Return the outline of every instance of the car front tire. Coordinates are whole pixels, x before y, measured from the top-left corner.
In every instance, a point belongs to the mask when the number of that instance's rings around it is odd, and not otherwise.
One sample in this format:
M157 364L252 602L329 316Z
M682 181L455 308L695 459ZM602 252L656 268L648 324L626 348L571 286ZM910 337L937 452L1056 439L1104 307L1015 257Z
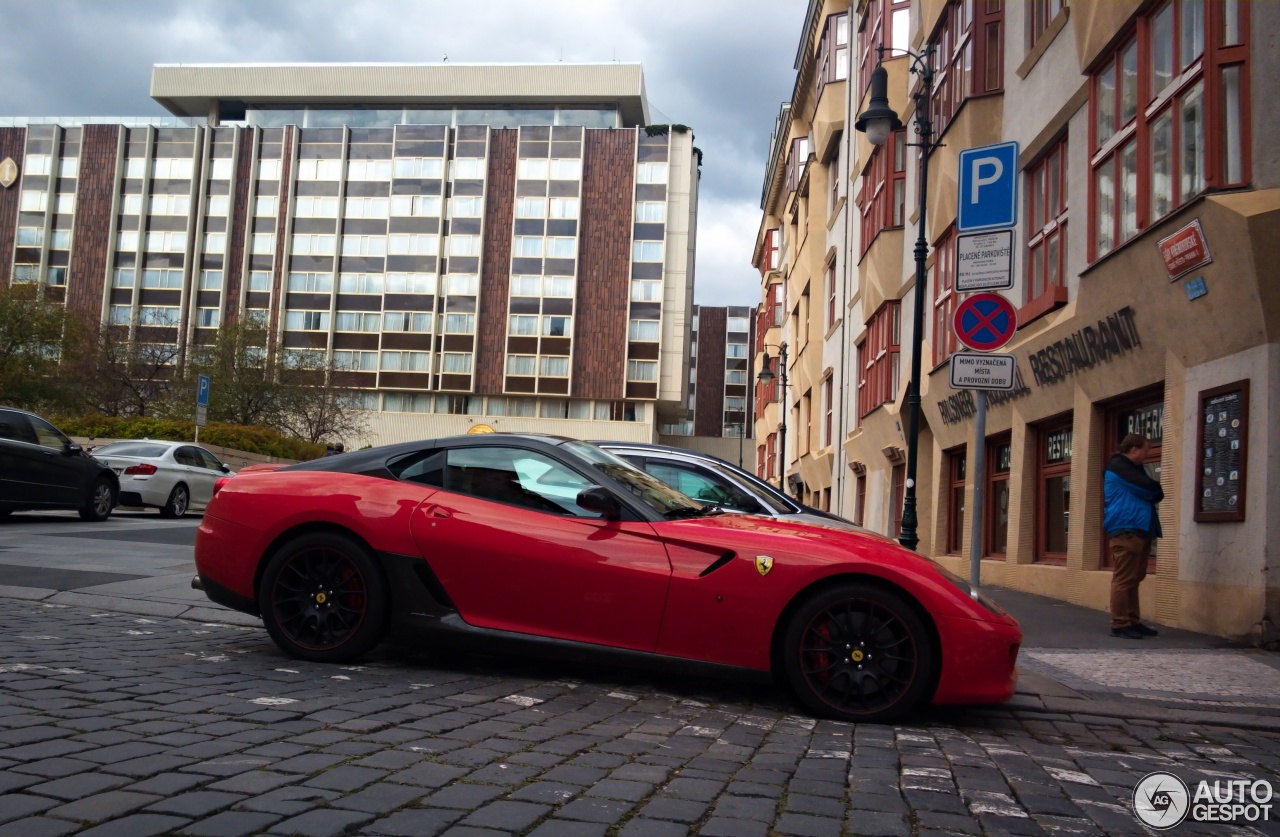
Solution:
M79 514L82 519L91 521L100 522L108 519L116 502L115 491L110 481L104 477L100 477L94 482L85 505L79 509Z
M161 516L168 518L182 518L186 513L190 504L190 496L188 488L185 484L180 483L175 485L160 512Z
M368 549L350 536L328 532L301 535L280 546L269 559L259 586L259 607L268 632L279 647L293 657L309 661L332 663L353 661L364 655L381 641L387 623L389 604L387 589L382 573Z
M805 708L819 715L848 721L879 723L898 718L927 698L933 681L936 655L928 631L917 611L902 595L872 584L852 583L825 589L806 599L791 617L784 638L784 672L794 692Z

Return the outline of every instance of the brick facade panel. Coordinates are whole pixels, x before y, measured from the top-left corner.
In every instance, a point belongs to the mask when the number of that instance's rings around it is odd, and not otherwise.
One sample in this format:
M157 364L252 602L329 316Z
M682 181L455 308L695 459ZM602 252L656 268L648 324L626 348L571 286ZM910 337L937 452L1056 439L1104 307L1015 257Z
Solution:
M698 313L697 374L695 400L694 433L698 436L721 436L723 432L724 390L727 314L727 308L700 306Z
M73 232L74 257L71 262L68 280L67 310L96 319L101 311L111 234L113 186L116 179L116 163L121 127L117 125L86 125L83 129L80 153L81 157Z
M20 198L19 181L15 181L8 189L0 188L0 287L6 287L10 284L13 260L13 252ZM20 173L23 164L26 132L25 128L0 128L0 161L12 157Z
M484 235L479 312L477 319L477 339L475 391L482 394L502 394L503 382L511 258L511 243L518 129L495 129L490 134L488 180L485 201Z

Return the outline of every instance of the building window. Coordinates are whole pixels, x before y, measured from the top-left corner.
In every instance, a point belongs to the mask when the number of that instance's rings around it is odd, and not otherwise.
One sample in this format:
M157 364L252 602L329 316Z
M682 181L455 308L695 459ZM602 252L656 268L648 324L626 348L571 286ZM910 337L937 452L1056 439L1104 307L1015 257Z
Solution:
M862 254L866 253L876 237L884 229L902 227L904 218L905 194L906 130L898 130L891 135L891 141L874 149L862 175L862 187L857 204L861 212Z
M664 202L650 201L641 201L636 203L636 217L635 219L637 223L665 223L666 219L666 205Z
M666 184L668 175L667 163L651 162L649 163L638 163L636 167L636 182L642 184Z
M1065 137L1052 146L1026 173L1027 219L1027 303L1064 285L1067 242L1067 141Z
M111 305L109 312L109 323L113 325L129 325L131 321L132 315L131 306L125 304L123 305Z
M384 312L383 317L382 331L389 332L431 333L432 314L428 312L416 312L400 311L398 312Z
M934 245L935 258L931 271L931 275L934 297L933 363L936 367L958 350L958 342L953 323L956 300L954 289L955 273L956 234L953 224Z
M188 215L190 208L190 197L186 195L154 195L150 198L149 207L149 214L158 215Z
M253 233L251 238L250 249L253 254L266 255L273 255L275 251L275 233Z
M218 291L222 289L223 281L223 273L219 270L201 270L199 277L199 290L206 291Z
M433 256L439 253L439 237L433 234L393 234L386 237L385 242L379 237L344 236L344 254L346 254L346 239L356 239L363 242L361 246L368 250L360 255L382 255L384 251L394 255L422 255ZM458 244L460 239L472 238L468 236L452 236L451 243Z
M439 158L422 158L401 157L394 159L394 177L402 178L438 179L443 176L443 160Z
M891 472L891 536L895 538L899 537L901 533L901 520L904 506L906 467L904 463L893 465Z
M433 217L440 217L442 207L442 199L437 196L392 196L390 203L390 211L392 216Z
M1029 48L1035 45L1047 30L1049 26L1063 9L1065 5L1065 0L1027 0L1026 5L1026 13L1028 17L1028 44Z
M206 308L197 308L197 327L204 328L217 328L220 324L220 310L217 308L210 307Z
M1011 461L1011 440L1007 437L999 440L988 440L986 448L988 457L985 512L986 544L985 556L1004 557L1007 551L1009 508L1011 493L1010 479Z
M441 357L442 361L441 366L441 373L462 374L470 374L472 371L472 355L468 353L444 353Z
M749 319L746 317L727 317L726 331L733 333L746 333L749 329Z
M448 313L443 315L444 319L443 333L448 334L474 334L475 328L475 315L463 313Z
M180 318L179 308L175 306L144 306L139 308L138 324L144 326L177 326Z
M633 261L638 262L661 262L663 258L664 241L644 241L638 240L633 243Z
M338 197L303 196L298 196L295 201L295 217L338 217ZM258 199L265 200L271 205L271 211L256 214L274 214L275 198ZM348 208L352 201L348 200Z
M335 325L335 331L342 332L360 332L375 333L379 331L382 321L382 315L375 312L341 312L336 312Z
M860 526L864 525L865 513L866 489L867 479L865 473L857 474L855 485L855 500L853 522Z
M657 302L662 300L662 281L651 281L633 280L631 298L634 301Z
M391 180L393 168L391 160L349 160L347 174L348 180ZM323 163L332 161L319 161Z
M1003 56L1003 2L999 0L952 0L943 13L939 24L930 39L930 44L934 49L935 92L931 102L931 116L939 136L945 132L950 122L968 97L1002 90Z
M846 12L829 16L826 21L819 49L817 61L818 70L816 80L818 98L821 98L825 85L829 82L846 80L848 75L849 16Z
M885 303L867 323L865 340L858 346L858 400L860 417L868 414L879 406L894 399L898 390L899 378L900 306L898 301L892 300Z
M329 311L287 311L285 318L285 330L322 331L327 331L329 326Z
M449 236L449 256L480 256L480 235L468 235L454 234ZM429 236L413 236L413 238L426 238Z
M336 247L336 235L296 234L292 238L292 253L296 255L334 255Z
M777 433L771 433L767 435L766 444L767 451L766 458L766 467L765 472L761 475L763 479L770 480L777 472Z
M269 292L271 289L271 274L267 271L251 271L249 278L248 291L265 291Z
M152 269L144 269L142 285L143 288L170 289L181 289L183 284L182 277L182 269Z
M540 375L548 377L568 377L569 373L568 357L540 357Z
M194 165L191 158L158 158L153 161L152 176L156 179L191 179Z
M116 268L113 277L112 287L119 288L130 288L134 287L135 277L135 268Z
M657 361L628 360L628 381L652 382L657 380Z
M826 274L826 279L828 295L827 306L827 329L830 330L836 324L838 308L837 297L836 268L835 262L833 261L827 265Z
M833 423L834 401L833 378L829 377L822 384L824 415L824 420L822 440L822 447L830 447L833 442Z
M1091 96L1092 147L1091 168L1091 259L1099 258L1154 224L1206 189L1243 185L1248 179L1249 106L1244 91L1248 75L1248 14L1240 15L1237 4L1191 1L1160 4L1139 18L1130 37L1119 44L1093 74Z
M357 273L343 273L339 275L339 292L346 294L381 294L383 290L384 278L381 274Z
M510 376L533 376L535 372L537 360L536 356L532 355L507 355L507 363L506 374Z
M858 52L860 63L858 80L859 88L858 99L865 98L869 86L871 74L878 62L878 47L896 50L895 55L902 55L904 50L909 49L910 35L910 0L869 0L860 26ZM886 59L892 56L886 52Z
M947 509L947 539L946 548L947 554L956 555L962 554L965 516L966 478L967 464L966 449L962 447L947 453L949 478L948 482L949 490Z
M333 365L335 370L348 371L378 371L378 353L370 351L334 351L333 356Z
M632 320L630 323L630 341L637 341L652 342L660 340L660 322L655 320Z
M381 356L381 369L385 371L403 371L426 372L430 371L429 360L429 352L391 351L382 351Z
M292 292L315 293L332 293L333 277L330 273L307 272L290 272L288 279L287 289Z
M483 198L476 196L455 196L450 199L449 213L451 217L480 217L483 212Z
M1037 514L1037 541L1036 560L1047 563L1065 563L1070 511L1070 483L1073 431L1068 422L1042 429L1038 435Z

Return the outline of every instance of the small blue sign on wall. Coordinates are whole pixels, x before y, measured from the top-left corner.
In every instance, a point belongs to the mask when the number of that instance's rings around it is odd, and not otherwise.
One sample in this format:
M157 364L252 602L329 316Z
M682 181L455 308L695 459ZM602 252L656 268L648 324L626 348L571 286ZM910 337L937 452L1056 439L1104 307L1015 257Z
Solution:
M1185 290L1188 300L1194 300L1207 295L1207 288L1203 275L1194 279L1188 281L1184 284Z

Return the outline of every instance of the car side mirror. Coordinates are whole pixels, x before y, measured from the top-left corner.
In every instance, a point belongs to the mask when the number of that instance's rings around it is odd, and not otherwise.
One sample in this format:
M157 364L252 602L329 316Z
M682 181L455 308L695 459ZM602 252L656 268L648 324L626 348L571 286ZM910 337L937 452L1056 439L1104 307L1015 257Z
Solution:
M79 455L82 451L81 446L73 442L68 442L64 447L64 454L70 456Z
M606 520L618 520L621 516L621 506L617 499L605 488L597 486L585 489L577 495L576 502L579 507L590 512L598 513Z
M225 474L230 473L231 470L229 466L223 463L220 467L220 471Z

